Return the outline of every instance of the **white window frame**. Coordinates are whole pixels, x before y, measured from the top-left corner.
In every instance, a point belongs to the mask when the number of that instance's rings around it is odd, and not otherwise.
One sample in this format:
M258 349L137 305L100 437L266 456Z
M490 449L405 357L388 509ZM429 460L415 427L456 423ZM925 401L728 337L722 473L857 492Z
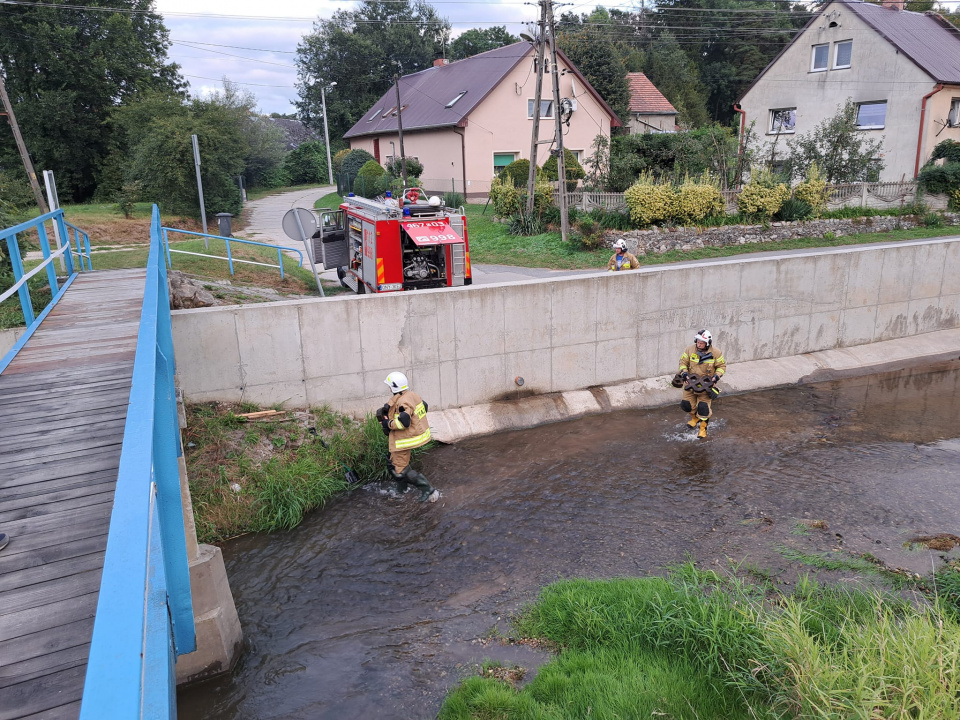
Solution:
M834 59L832 69L848 69L852 67L852 48L853 40L837 41L834 45L834 53L833 51ZM850 44L850 62L845 65L838 64L839 52L840 45L846 45Z
M540 119L554 119L553 106L553 99L541 99L541 112ZM528 98L528 113L527 117L532 120L534 116L534 98ZM544 115L543 108L544 104L548 104L549 112Z
M881 101L870 101L857 103L858 120L857 129L860 130L871 130L884 129L885 127L886 114L888 103L886 99ZM860 125L859 120L860 108L867 105L884 105L884 120L883 124L877 125Z
M950 110L948 116L948 127L955 128L960 126L960 97L954 97L951 101Z
M796 129L796 107L790 108L775 108L769 110L769 121L767 135L795 134ZM793 112L793 128L787 129L776 129L774 125L775 118L775 114L781 112Z
M822 44L816 44L812 46L810 72L825 72L829 69L830 51L830 47L829 43L824 43ZM816 64L817 50L820 48L826 48L826 54L823 67L817 67Z

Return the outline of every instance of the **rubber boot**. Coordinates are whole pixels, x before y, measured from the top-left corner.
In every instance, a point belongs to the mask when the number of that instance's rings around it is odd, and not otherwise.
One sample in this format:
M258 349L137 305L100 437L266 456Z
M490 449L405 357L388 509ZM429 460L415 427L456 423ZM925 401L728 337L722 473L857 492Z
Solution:
M404 472L405 479L421 491L419 502L436 502L439 498L439 492L432 487L424 475L408 467Z
M687 422L688 427L692 429L696 429L699 421L695 411L690 413L692 418Z
M699 431L697 436L701 439L706 439L707 435L707 428L708 420L700 420L699 425Z

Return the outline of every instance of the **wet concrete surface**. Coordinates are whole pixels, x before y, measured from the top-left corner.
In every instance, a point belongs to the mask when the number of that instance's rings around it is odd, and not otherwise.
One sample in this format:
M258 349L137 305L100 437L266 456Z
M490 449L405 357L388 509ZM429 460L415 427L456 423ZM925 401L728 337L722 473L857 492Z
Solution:
M783 546L806 552L868 552L890 565L924 574L942 553L907 550L903 544L914 536L960 532L960 418L957 411L960 362L930 368L733 396L717 401L708 440L696 440L679 408L623 412L488 437L433 450L422 468L444 495L436 505L419 505L413 492L399 498L374 484L328 505L291 533L238 538L223 549L245 637L246 651L233 675L182 690L178 702L180 718L434 718L447 691L478 662L491 658L532 668L549 658L528 648L489 640L499 633L509 634L509 616L534 598L541 586L561 577L643 576L690 557L703 564L762 568L787 588L806 567L783 558Z

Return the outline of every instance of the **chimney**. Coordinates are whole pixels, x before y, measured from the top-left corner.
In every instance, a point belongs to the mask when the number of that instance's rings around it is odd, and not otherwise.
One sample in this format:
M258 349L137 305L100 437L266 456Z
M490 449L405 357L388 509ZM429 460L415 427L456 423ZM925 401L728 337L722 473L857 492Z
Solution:
M449 60L445 58L438 58L433 61L433 67L441 67L449 64Z
M881 6L888 9L898 10L898 12L902 12L904 8L904 0L882 0Z

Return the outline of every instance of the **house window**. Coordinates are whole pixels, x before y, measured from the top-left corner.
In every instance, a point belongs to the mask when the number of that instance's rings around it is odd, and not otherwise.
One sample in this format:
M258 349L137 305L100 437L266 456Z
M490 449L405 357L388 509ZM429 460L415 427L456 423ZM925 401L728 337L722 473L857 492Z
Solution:
M848 41L835 43L834 69L841 69L851 67L852 51L852 40Z
M770 125L769 134L791 133L795 132L796 118L796 108L788 108L784 109L775 109L770 111Z
M541 100L540 109L540 115L541 119L553 119L553 100ZM534 99L528 99L528 119L532 119L534 116Z
M573 154L577 161L577 162L582 164L583 160L583 150L568 150Z
M858 105L857 126L860 129L884 129L887 104L886 100L878 102L861 103Z
M444 106L447 108L451 108L465 95L467 91L462 91L455 97L449 102Z
M829 48L829 44L813 45L812 52L811 72L826 71L828 66Z
M494 153L494 173L499 174L502 170L516 159L516 153Z
M367 122L371 122L377 117L379 113L379 109L374 109L371 114L368 118Z
M863 178L862 182L880 182L880 175L882 167L882 161L878 158L870 160L864 172Z
M948 119L948 126L953 128L960 126L960 98L952 98Z

